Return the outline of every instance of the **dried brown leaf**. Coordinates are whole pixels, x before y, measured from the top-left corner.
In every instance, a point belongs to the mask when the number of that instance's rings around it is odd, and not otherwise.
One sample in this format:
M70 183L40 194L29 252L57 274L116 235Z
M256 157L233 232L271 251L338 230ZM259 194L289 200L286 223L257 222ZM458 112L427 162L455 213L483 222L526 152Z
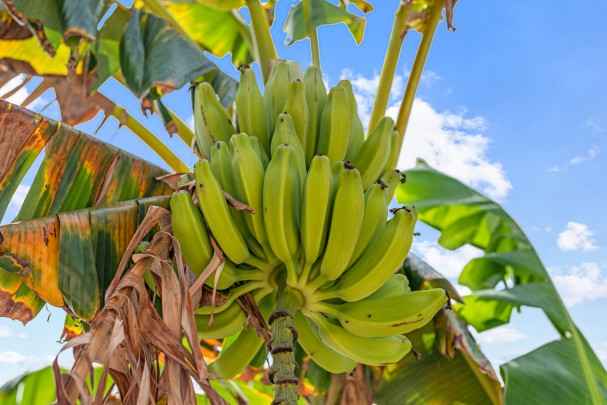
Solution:
M92 362L103 364L105 368L100 381L99 391L106 386L108 376L112 377L123 403L143 404L156 403L165 396L172 403L195 403L194 380L203 389L213 405L226 403L210 385L207 379L208 374L202 353L198 348L198 338L194 316L194 310L200 299L195 299L190 292L188 271L183 262L179 245L170 233L170 214L162 208L152 207L130 243L119 269L119 273L111 284L112 290L106 296L106 305L91 322L91 331L71 340L61 351L73 348L75 362L71 372L61 375L57 365L56 376L59 404L72 404L78 397L82 403L93 403L85 381L92 372ZM163 317L159 315L149 297L143 276L149 270L154 274L161 291ZM146 234L158 224L161 230L156 233L144 252L133 257L134 264L125 272L126 265L135 248ZM177 273L173 269L168 257L173 250ZM104 400L99 393L95 398L95 404L102 404ZM183 336L187 339L189 347L195 348L192 352L183 345ZM164 368L159 367L164 361Z

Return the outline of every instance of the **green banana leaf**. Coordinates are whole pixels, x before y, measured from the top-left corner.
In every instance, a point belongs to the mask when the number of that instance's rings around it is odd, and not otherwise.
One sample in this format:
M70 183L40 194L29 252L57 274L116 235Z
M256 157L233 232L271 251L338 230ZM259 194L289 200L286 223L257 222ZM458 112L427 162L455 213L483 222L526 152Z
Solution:
M127 245L148 208L152 205L166 206L172 189L154 178L167 173L163 169L67 126L39 116L25 109L0 100L0 154L5 157L0 166L0 216L4 215L7 206L33 162L44 148L44 157L18 215L19 222L0 227L0 315L27 322L35 317L45 303L60 307L67 305L79 317L88 320L95 314Z
M535 377L537 384L532 385L537 397L549 398L558 385L565 384L560 368L575 364L581 378L569 381L570 396L577 398L575 403L587 403L587 399L599 404L607 395L607 373L572 320L537 253L523 231L500 205L451 177L433 169L420 159L416 167L405 172L408 181L397 189L397 200L401 203L417 206L420 220L440 231L439 244L448 249L455 249L469 243L485 251L485 255L468 263L460 275L458 283L470 287L472 295L463 297L465 304L456 304L457 313L479 332L508 323L513 309L524 305L542 309L561 336L560 340L538 349L540 355L547 356L553 367L548 367ZM513 389L509 385L514 381L531 382L524 374L531 372L507 362L500 370L511 377L506 382L506 403L515 403L526 390L522 388ZM566 350L558 351L553 349L559 346L573 348L575 356L571 357ZM523 363L533 357L531 353L516 360ZM501 288L497 291L498 282Z
M48 366L37 371L26 373L11 380L0 387L0 405L47 405L52 403L56 400L54 376L52 367ZM23 396L18 396L20 391Z
M52 367L48 366L38 370L25 373L11 380L0 387L0 405L47 405L56 402L56 385ZM97 390L99 386L99 382L103 372L103 367L96 367L93 371L93 383L91 384L90 378L86 381L93 398L97 395ZM113 383L112 378L108 375L104 393L106 396L110 388ZM109 403L113 403L112 398L110 393ZM61 372L66 372L66 370L60 368Z
M251 33L249 27L237 11L227 8L235 4L226 4L224 10L211 7L203 2L170 2L166 4L169 12L194 41L203 49L218 57L222 57L231 52L231 59L234 66L251 63L253 59Z
M291 7L284 26L284 32L288 34L286 44L289 45L308 37L311 30L315 30L320 26L341 23L346 25L357 44L360 44L363 38L366 25L366 18L357 15L347 11L347 7L350 1L346 2L342 1L339 6L327 0L304 0ZM365 13L371 12L374 8L367 2L361 1L353 2ZM306 6L309 6L309 16L306 15Z
M102 303L105 292L112 280L127 246L143 216L152 205L167 208L169 196L160 196L128 201L96 208L89 208L7 225L0 227L0 304L0 316L17 319L25 324L36 316L45 302L58 307L64 307L82 319L89 321L93 318ZM31 304L19 296L30 291ZM17 312L11 307L20 305L21 311Z
M17 188L39 154L45 148L44 157L18 215L17 220L22 221L82 208L97 206L144 197L170 194L171 190L166 184L155 180L156 177L166 174L165 170L72 128L35 114L30 111L0 100L0 152L4 158L0 171L0 218L4 215L6 209Z
M203 80L208 76L221 79L214 88L222 98L233 100L237 84L235 80L221 72L203 53L206 48L197 45L174 30L170 23L155 15L135 8L130 10L120 6L114 10L98 31L97 26L102 15L106 13L111 2L104 1L84 2L61 2L57 0L47 0L43 7L37 2L27 0L17 0L13 4L23 19L42 22L45 26L39 33L44 39L24 34L4 35L0 40L0 86L20 73L44 78L34 95L38 96L48 89L54 88L62 113L62 121L74 125L92 118L99 110L112 111L115 105L95 91L110 77L128 85L131 91L141 97L157 98L196 79ZM2 2L0 6L0 21L10 21ZM20 32L20 26L13 22L7 32ZM75 38L83 38L84 42L78 43ZM41 47L45 40L50 46ZM27 101L31 101L36 97L30 96Z
M418 362L414 356L406 356L401 362L385 368L375 397L378 404L424 404L431 403L444 404L448 403L469 404L503 404L501 385L493 368L476 343L468 328L468 324L457 314L453 311L443 309L435 316L434 321L406 336L413 342L413 347L421 356ZM447 279L429 265L414 255L409 253L403 268L413 291L438 287L447 289L452 297L458 297L455 289Z
M0 387L0 405L47 405L55 402L56 398L55 381L52 368L49 366L38 370L26 373L11 380ZM257 385L236 380L228 383L217 381L211 381L212 387L231 405L237 405L244 402L251 405L267 405L272 401L272 397L266 393L257 389ZM95 381L94 388L98 387L98 382L103 372L103 367L95 367L94 372ZM198 394L196 396L197 404L211 404L206 396ZM110 376L106 385L106 394L112 382ZM93 398L96 394L96 389L91 390ZM159 404L166 403L164 398Z

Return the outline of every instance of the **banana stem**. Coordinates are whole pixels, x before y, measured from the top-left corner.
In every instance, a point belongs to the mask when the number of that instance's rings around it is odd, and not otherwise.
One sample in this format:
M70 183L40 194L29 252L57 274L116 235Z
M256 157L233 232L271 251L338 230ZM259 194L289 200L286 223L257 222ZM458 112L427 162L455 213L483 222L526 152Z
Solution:
M299 396L297 389L299 381L295 374L299 366L295 360L294 351L294 344L297 339L297 332L294 326L293 319L300 306L298 297L291 292L285 285L283 277L279 292L279 299L276 309L269 318L270 330L272 337L270 350L273 360L270 372L270 379L275 385L275 396L273 404L290 405L297 405Z
M402 149L404 138L414 99L423 70L433 39L437 27L442 15L442 9L444 4L444 0L436 0L431 11L430 17L426 24L426 28L422 36L407 83L406 89L400 107L396 124L396 129L399 133L398 150Z
M380 77L377 93L374 102L368 125L367 134L370 134L385 114L389 100L390 93L398 63L402 47L406 34L408 33L407 24L411 2L410 0L401 0L398 8L395 14L395 18L391 34Z
M259 63L264 83L268 80L271 69L271 61L278 58L276 49L270 33L270 29L265 11L259 0L246 0L246 5L249 11L251 22L253 29L253 35L255 46L255 51L257 62Z
M320 58L319 43L317 31L317 28L311 26L311 7L310 0L304 0L303 4L306 27L308 28L308 35L310 40L310 44L312 61L313 65L320 68Z

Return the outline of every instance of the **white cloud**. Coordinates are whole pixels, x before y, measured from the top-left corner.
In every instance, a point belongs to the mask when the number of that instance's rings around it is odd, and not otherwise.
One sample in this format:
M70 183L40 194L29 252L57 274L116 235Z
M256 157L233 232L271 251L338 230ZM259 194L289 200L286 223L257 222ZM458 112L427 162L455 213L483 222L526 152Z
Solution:
M569 221L565 230L559 233L557 240L558 247L563 251L578 251L580 250L586 252L596 250L599 248L595 243L594 234L586 224Z
M549 272L552 274L552 278L557 289L560 293L566 305L570 307L585 301L591 301L603 298L607 298L607 278L603 273L597 263L586 263L572 267L566 271L554 268L549 268Z
M26 336L25 334L21 333L17 333L6 325L0 325L0 338L25 338Z
M562 170L558 165L557 167L556 165L551 167L547 170L550 172L560 172Z
M438 112L427 102L417 98L413 105L411 116L399 164L400 170L415 166L415 160L419 157L425 160L433 167L459 179L471 186L480 189L492 198L504 199L512 187L501 164L490 160L487 155L491 140L482 134L487 125L483 117L468 117L465 108L455 114L448 111ZM379 82L379 77L368 78L354 75L351 71L344 71L342 76L351 80L359 106L359 114L365 125L367 124ZM396 118L405 81L403 76L397 76L393 84L387 115Z
M577 155L570 159L566 165L560 166L556 165L549 168L548 171L551 172L560 172L568 169L572 166L575 166L594 159L600 154L601 150L598 147L594 146L587 150L586 154L582 155Z
M479 249L469 245L465 245L454 251L447 250L439 246L437 242L422 241L414 243L413 248L414 252L423 260L447 278L452 279L457 278L466 264L474 258L482 256L483 252ZM461 291L465 292L466 290Z
M28 193L31 186L32 185L26 185L20 184L17 188L10 202L10 204L20 207L23 204L27 194Z
M586 126L590 128L595 132L602 132L602 128L599 126L594 117L590 116L586 122Z
M430 70L425 70L422 74L420 81L429 88L435 82L439 80L442 80L442 77L435 72Z
M524 334L511 326L505 325L481 333L477 335L477 341L482 344L495 343L509 343L516 342L528 339L528 337Z
M0 353L0 364L11 366L24 366L33 367L50 365L54 359L54 357L49 355L43 356L28 356L12 351L5 351Z
M571 165L577 165L586 161L594 159L600 152L600 151L597 147L593 147L589 149L588 150L586 155L578 155L571 159L569 163Z
M374 100L379 84L379 75L375 74L371 79L361 75L355 75L351 70L347 69L342 72L340 79L346 79L351 81L357 103L358 113L365 128L367 127L372 109ZM394 79L391 90L389 99L393 102L399 99L403 94L405 87L405 80L403 76L397 75Z
M433 167L459 179L472 187L479 188L490 197L496 199L504 199L512 187L501 164L491 161L487 155L491 140L479 133L472 133L485 129L485 122L482 117L466 118L464 110L456 114L448 112L439 113L428 103L422 100L416 99L413 105L411 117L399 163L399 168L405 168L414 167L416 157L423 158ZM388 115L396 116L398 109L397 105L388 109Z

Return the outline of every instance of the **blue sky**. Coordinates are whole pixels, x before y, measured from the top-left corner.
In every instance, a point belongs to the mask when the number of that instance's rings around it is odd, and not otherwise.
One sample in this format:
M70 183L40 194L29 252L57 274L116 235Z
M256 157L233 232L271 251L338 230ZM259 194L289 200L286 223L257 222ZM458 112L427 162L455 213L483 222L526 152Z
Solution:
M607 365L607 329L597 316L607 311L607 218L602 211L607 194L607 161L603 158L607 148L607 84L603 70L607 63L607 28L604 24L604 3L597 0L587 0L579 4L575 13L558 2L483 2L461 1L455 9L455 33L447 31L444 22L439 26L418 93L399 168L408 168L417 156L501 202L523 228L536 247L577 323L603 361ZM353 81L363 118L368 113L386 47L396 2L376 2L376 10L368 16L367 33L362 45L357 47L344 26L323 27L319 30L323 70L330 86L345 76ZM61 311L50 308L25 327L5 319L0 319L0 383L25 370L48 364L61 347L56 342L61 332L63 319ZM495 366L535 348L557 337L544 315L538 310L524 308L521 314L514 314L510 325L477 335L481 346ZM437 246L437 233L420 225L421 234L413 251L455 281L464 263L481 253L469 246L451 253ZM163 165L142 143L125 129L116 132L116 123L109 122L99 133L100 138L156 163ZM281 1L273 31L280 57L298 60L305 67L311 62L306 41L288 48L283 46L282 24L289 6L289 1ZM396 110L419 37L414 32L406 38L389 113ZM139 113L136 100L114 84L108 83L101 88L107 96ZM167 96L168 103L187 121L191 120L188 94L182 89ZM161 130L158 119L152 118L145 122L192 164L186 148L176 137L170 139ZM17 195L4 222L16 213L19 201ZM225 57L217 63L236 76ZM52 116L58 110L50 108L44 113ZM97 125L89 124L81 129L90 131Z

